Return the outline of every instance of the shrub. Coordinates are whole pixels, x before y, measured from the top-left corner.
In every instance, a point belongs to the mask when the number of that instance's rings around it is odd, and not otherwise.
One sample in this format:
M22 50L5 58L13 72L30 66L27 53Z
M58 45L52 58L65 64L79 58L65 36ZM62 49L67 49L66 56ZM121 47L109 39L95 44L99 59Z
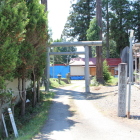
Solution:
M107 62L108 61L104 60L103 65L103 75L104 81L107 81L111 79L111 73L109 71L109 65L108 67Z
M93 77L92 81L91 82L91 86L99 86L99 82L97 82L96 77L97 76Z

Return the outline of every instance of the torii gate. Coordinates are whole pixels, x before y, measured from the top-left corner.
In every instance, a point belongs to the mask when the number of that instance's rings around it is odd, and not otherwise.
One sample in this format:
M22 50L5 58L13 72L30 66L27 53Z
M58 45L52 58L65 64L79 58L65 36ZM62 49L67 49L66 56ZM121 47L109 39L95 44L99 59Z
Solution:
M53 55L70 55L75 54L79 55L80 54L84 54L85 56L85 92L90 92L89 86L90 82L89 84L90 80L89 73L89 46L102 46L102 41L81 41L77 42L56 42L52 43L48 48L47 46L47 58L46 73L47 84L46 87L47 91L49 91L49 86L50 70L50 57L48 56ZM84 46L85 50L84 52L50 52L50 48L53 47L70 47L72 46Z

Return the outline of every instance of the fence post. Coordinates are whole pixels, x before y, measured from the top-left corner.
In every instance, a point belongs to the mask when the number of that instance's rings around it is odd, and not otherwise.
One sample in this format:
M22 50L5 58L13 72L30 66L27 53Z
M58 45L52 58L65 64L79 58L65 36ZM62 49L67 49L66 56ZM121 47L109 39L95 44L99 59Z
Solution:
M117 75L119 75L118 82L118 117L125 117L126 115L126 100L127 86L127 64L125 63L120 63L118 66L118 70L119 74Z

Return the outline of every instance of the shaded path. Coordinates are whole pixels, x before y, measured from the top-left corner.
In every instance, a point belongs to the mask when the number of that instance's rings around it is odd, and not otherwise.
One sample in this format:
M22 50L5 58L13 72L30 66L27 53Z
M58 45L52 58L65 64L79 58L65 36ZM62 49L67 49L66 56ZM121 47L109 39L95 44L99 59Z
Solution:
M86 94L83 92L78 92L83 90L84 85L83 81L79 82L78 80L78 83L74 85L60 89L56 89L57 93L54 99L49 113L49 117L41 131L41 133L37 135L34 139L35 140L94 140L92 139L99 140L126 140L124 139L131 140L138 140L140 137L140 132L126 127L122 125L124 124L120 124L103 116L93 105L94 99L86 100Z

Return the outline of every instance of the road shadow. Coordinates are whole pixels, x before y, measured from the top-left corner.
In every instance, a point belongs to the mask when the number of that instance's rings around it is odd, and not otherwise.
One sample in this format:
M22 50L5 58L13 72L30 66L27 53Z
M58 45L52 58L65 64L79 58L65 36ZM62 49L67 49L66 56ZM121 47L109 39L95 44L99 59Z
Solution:
M47 139L51 140L51 138L49 137L51 133L55 132L58 131L56 132L64 131L71 128L71 127L75 126L76 122L77 124L78 122L72 120L68 117L72 117L74 114L74 112L72 111L70 111L70 106L54 100L51 105L50 109L48 113L48 118L44 124L43 128L41 129L41 133L36 136L35 136L34 140L39 140L37 139L45 140L49 140Z
M130 118L136 120L140 120L140 116L136 115L130 115Z
M59 98L60 95L69 95L72 99L81 100L95 100L103 98L107 96L108 95L106 94L110 92L98 93L97 93L89 92L91 93L81 92L70 90L56 88L55 91L56 92L57 92L56 98Z

